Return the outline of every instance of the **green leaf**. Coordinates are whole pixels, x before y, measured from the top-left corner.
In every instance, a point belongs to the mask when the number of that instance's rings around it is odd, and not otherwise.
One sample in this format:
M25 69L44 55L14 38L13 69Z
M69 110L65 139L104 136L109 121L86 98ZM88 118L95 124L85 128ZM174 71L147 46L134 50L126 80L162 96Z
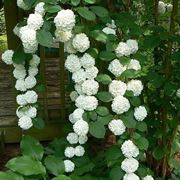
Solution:
M109 115L109 111L107 107L103 106L98 106L96 110L97 114L101 116L105 116Z
M97 96L98 99L104 102L111 102L113 98L112 99L112 95L108 92L104 91L100 92L98 92L96 96Z
M112 81L112 80L110 76L106 74L99 74L96 78L97 81L105 85L107 85L111 83Z
M23 0L23 1L26 5L27 7L28 5L28 9L32 9L31 8L36 1L37 0Z
M80 0L71 0L71 4L74 6L76 6L80 4Z
M109 174L110 179L113 180L122 180L124 175L124 173L121 168L120 166L114 166L111 170Z
M153 157L157 160L159 160L163 158L165 154L165 149L162 147L158 146L154 149L153 153Z
M98 116L97 121L98 121L104 125L110 124L108 123L113 119L113 115L109 115L107 116L101 117L103 116Z
M45 127L45 123L43 119L39 117L34 118L32 119L33 125L35 128L39 129L43 129Z
M135 144L137 145L139 149L143 150L147 150L149 145L149 143L147 139L143 137L141 137L139 138L134 140Z
M91 135L97 138L104 138L106 130L105 132L105 128L103 124L98 121L95 122L91 122L89 125L89 131Z
M130 78L136 78L137 76L137 71L133 69L128 69L124 71L121 75L121 77Z
M97 118L97 114L96 111L91 111L89 112L88 113L88 114L91 120L92 119L94 122Z
M18 51L16 52L14 52L12 59L15 64L23 64L25 62L26 58L26 56L24 52Z
M42 30L38 30L40 31L37 31L37 39L40 44L41 45L47 47L51 47L53 43L53 37L51 33L47 31Z
M90 8L96 15L100 17L104 17L108 16L108 12L107 9L103 8L105 7L99 6L91 6Z
M134 118L134 112L135 111L131 110L129 111L123 115L122 114L121 118L123 121L123 122L127 128L135 128L136 127L136 123L137 123L135 119Z
M107 161L110 161L119 159L122 155L120 148L116 146L111 146L113 147L108 148L105 153Z
M56 176L60 175L60 174L64 173L64 168L65 170L64 164L61 158L50 155L51 156L47 156L44 161L45 163L46 168L50 171L50 173Z
M104 61L110 61L114 59L116 57L114 53L113 52L105 51L101 51L99 55L99 58Z
M103 32L99 30L95 30L91 32L90 31L90 36L96 40L97 41L104 43L106 43L107 39L108 39L107 35Z
M93 4L96 3L96 0L82 0L85 2L89 4Z
M136 126L136 130L137 129L142 132L148 131L147 130L147 124L144 122L137 122Z
M25 156L29 156L33 158L33 159L40 160L42 159L44 152L43 146L39 143L39 141L32 137L27 135L24 135L22 138L22 140L20 144L21 150L23 155Z
M71 178L64 175L60 175L60 176L54 178L51 180L71 180Z
M40 175L38 174L44 175L46 174L46 170L45 168L40 161L37 161L28 156L21 156L23 157L18 157L14 158L7 162L6 167L12 170L12 171L17 172L21 174L26 176L35 175Z
M3 180L23 180L25 179L21 176L12 172L0 172L0 179Z
M133 97L129 99L131 104L135 107L137 107L141 105L141 101L140 97L134 96L136 97Z
M94 48L89 48L87 51L87 53L91 55L92 57L97 58L98 57L98 53L99 53L98 49Z
M96 19L96 15L86 7L79 7L78 10L79 15L85 19L90 21L94 21Z
M45 5L45 8L46 12L51 13L56 13L60 11L61 9L62 8L58 5Z
M157 47L160 43L160 37L157 35L148 35L150 36L146 36L144 40L144 48L151 49Z
M79 167L76 168L75 173L75 174L80 175L82 175L88 172L91 172L94 167L95 167L94 163L90 162L90 163L85 164L82 166L78 168Z

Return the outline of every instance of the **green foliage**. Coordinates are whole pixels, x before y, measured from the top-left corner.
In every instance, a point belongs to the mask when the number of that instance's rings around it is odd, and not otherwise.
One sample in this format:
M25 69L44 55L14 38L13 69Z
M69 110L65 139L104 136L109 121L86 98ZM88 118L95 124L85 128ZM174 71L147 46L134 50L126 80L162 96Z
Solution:
M97 138L104 138L105 134L105 130L106 131L104 126L101 122L97 121L95 122L91 122L89 125L89 131L91 135Z

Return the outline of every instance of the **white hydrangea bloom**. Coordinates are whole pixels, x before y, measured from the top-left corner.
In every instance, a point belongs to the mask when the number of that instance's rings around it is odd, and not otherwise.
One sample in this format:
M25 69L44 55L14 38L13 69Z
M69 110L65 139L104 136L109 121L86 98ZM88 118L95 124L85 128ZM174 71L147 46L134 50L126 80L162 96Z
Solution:
M144 180L154 180L154 178L150 175L148 175L143 178L141 179Z
M55 23L57 29L65 31L71 31L75 25L75 16L73 11L69 9L64 10L63 8L63 10L59 11L57 15L54 19L54 23Z
M81 120L83 115L84 111L83 109L78 108L74 110L73 115L73 119L76 121Z
M169 4L166 5L167 11L168 12L172 12L173 6L173 5L169 3Z
M79 144L81 144L81 145L86 143L88 141L88 137L85 135L83 136L79 136Z
M35 77L33 76L28 76L25 80L25 85L27 89L31 89L32 88L37 84L37 81Z
M21 70L19 67L18 69L16 68L14 69L13 74L16 79L24 79L26 75L26 70L24 66L22 66Z
M77 91L79 95L83 95L82 89L82 85L80 84L75 84L75 86L74 86L76 91Z
M159 1L158 8L158 13L162 15L163 14L166 12L166 5L163 1Z
M36 76L37 75L39 71L37 67L32 67L34 66L30 67L29 66L28 72L29 76Z
M115 50L117 58L118 57L119 58L123 56L129 56L131 54L131 50L129 46L125 43L124 42L120 42Z
M111 34L116 35L116 31L113 29L109 27L105 27L105 29L104 27L102 31L106 34Z
M139 154L139 150L137 146L130 140L126 140L123 144L122 143L121 150L123 154L126 158L137 157Z
M20 118L24 116L25 116L25 112L23 110L23 106L19 106L16 110L16 114L18 118Z
M121 81L115 80L113 80L109 85L109 92L115 97L120 95L123 96L125 94L127 87L125 83Z
M82 85L82 92L87 95L93 95L97 94L99 87L99 83L97 81L93 80L87 80L83 82Z
M120 63L118 59L114 59L109 65L108 69L112 74L116 76L116 77L121 75L125 70L126 68Z
M138 50L138 44L136 40L130 39L128 40L127 40L126 44L129 46L131 54L133 54L137 52Z
M19 70L24 69L24 64L19 64L13 63L14 68L19 69Z
M138 60L134 59L131 59L130 63L128 64L127 69L141 70L141 66Z
M176 92L176 95L179 99L180 97L180 90L179 88Z
M21 94L16 97L16 101L18 105L23 106L27 105L27 103L26 98L24 94Z
M123 180L140 180L140 179L136 174L132 173L127 173L129 174L125 174L123 178Z
M26 112L25 110L25 115L31 118L35 118L37 115L37 109L34 107L30 106L30 108L29 106Z
M74 119L73 114L72 112L69 116L69 121L73 124L76 122L78 121Z
M42 15L35 13L37 14L30 14L27 20L27 23L28 27L33 29L36 30L40 29L43 25L44 21L42 17Z
M79 57L73 54L72 54L68 56L67 57L65 62L65 66L67 70L73 73L81 69L81 66L80 59L78 58Z
M73 47L72 43L72 39L64 43L64 51L70 54L74 54L78 51Z
M70 173L68 172L73 172L75 167L75 165L72 161L68 160L64 160L65 172Z
M76 122L73 126L74 132L80 136L84 136L87 135L87 134L89 130L89 126L87 122L83 120L80 120Z
M28 91L24 94L25 96L25 100L26 98L27 103L32 104L37 102L38 96L36 92L34 91Z
M90 44L90 43L89 39L86 34L82 33L78 34L77 33L73 39L72 44L74 48L78 51L82 53L86 51L88 48L89 50Z
M95 60L92 56L87 53L85 53L80 60L81 64L83 67L84 68L86 69L87 68L93 67L95 64Z
M16 90L24 92L27 90L24 79L18 79L16 82L15 86Z
M55 34L55 38L56 36L57 41L64 42L62 43L69 41L70 40L72 36L72 32L70 31L64 31L56 29Z
M43 16L45 15L45 11L44 7L45 3L43 2L38 3L35 7L35 13L37 13Z
M143 87L143 85L141 81L139 80L132 80L128 82L127 85L127 89L128 91L132 91L134 95L134 96L138 96L142 93Z
M70 97L71 101L73 101L74 102L77 98L79 96L77 91L73 91L70 93Z
M1 57L3 62L7 64L8 65L14 64L13 63L12 58L14 54L14 51L12 50L6 50L2 55Z
M38 56L34 54L32 58L29 63L31 67L38 67L38 66L40 63L40 57L38 57Z
M89 79L93 79L97 77L99 71L97 67L93 66L89 68L88 68L85 70L86 74L86 78Z
M70 158L74 157L75 153L75 149L72 147L66 147L65 152L64 150L64 155L69 158Z
M22 9L24 10L28 10L28 6L25 4L23 0L17 0L17 6Z
M113 134L117 136L117 135L121 135L125 132L126 128L122 120L118 119L117 120L115 119L113 120L108 124L108 128L109 128L112 133L113 131Z
M124 113L128 111L130 108L130 104L128 99L122 96L119 96L115 97L112 103L111 108L112 106L112 111L116 113L116 114L120 114L119 115Z
M33 125L32 120L31 118L27 116L25 116L21 117L18 121L18 126L24 130L30 129Z
M147 111L145 107L144 106L140 106L135 108L134 116L137 121L143 121L147 116Z
M83 83L86 79L86 74L84 70L85 69L79 69L79 70L73 73L72 75L72 79L75 83L79 84Z
M78 135L75 133L69 133L66 138L69 143L72 144L77 144L79 140Z
M116 29L117 27L114 20L112 20L111 23L107 23L106 26L113 29Z
M79 157L83 156L85 152L85 151L84 147L83 147L79 145L80 146L76 146L75 149L75 155Z
M75 103L76 101L76 106L79 108L83 109L87 111L92 111L96 109L98 105L98 101L96 97L92 96L89 96L81 95L76 99Z
M121 169L127 173L134 173L138 168L139 167L139 163L136 159L132 158L126 158L126 159L122 161L121 165Z

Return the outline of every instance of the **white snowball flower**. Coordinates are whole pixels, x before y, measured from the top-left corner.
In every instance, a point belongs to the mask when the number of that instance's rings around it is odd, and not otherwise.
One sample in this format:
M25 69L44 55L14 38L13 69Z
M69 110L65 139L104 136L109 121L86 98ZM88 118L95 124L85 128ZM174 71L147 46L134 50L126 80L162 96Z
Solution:
M15 86L16 90L24 92L27 90L24 79L18 79L16 82Z
M125 83L121 81L115 80L113 80L109 85L109 92L115 97L120 95L123 96L125 94L127 87Z
M70 98L72 102L73 100L73 102L77 99L78 95L78 92L76 91L72 91L70 94Z
M128 91L132 91L134 95L134 96L138 96L142 93L143 87L143 85L141 81L139 80L132 80L128 82L127 85L127 89Z
M97 77L99 71L97 67L93 66L89 68L88 68L85 70L86 74L86 78L89 79L93 79Z
M131 54L131 50L129 46L125 43L124 42L120 42L115 50L117 58L118 57L119 58L123 56L129 56Z
M16 97L16 101L18 105L23 106L27 105L27 103L26 98L24 94L21 94Z
M81 145L86 143L88 141L88 137L85 135L83 136L79 136L79 144L81 144Z
M80 146L76 146L75 149L75 155L79 157L83 156L85 152L85 151L84 147L83 147L79 145Z
M74 157L75 153L75 149L72 147L66 147L65 152L64 150L64 155L69 158L70 158Z
M79 84L83 83L86 79L86 74L84 70L85 69L79 69L79 70L73 73L72 75L72 79L75 83Z
M75 167L75 165L72 161L68 160L64 160L65 172L69 173L67 172L73 172Z
M95 64L95 60L92 56L87 53L85 53L80 60L81 64L85 69L88 68L93 67Z
M121 169L127 173L134 173L138 168L139 167L139 163L136 159L132 158L126 158L126 159L122 161L121 165Z
M69 133L66 138L69 143L72 144L77 144L79 140L78 135L75 133Z
M76 99L75 103L76 101L76 106L79 108L83 109L87 111L92 111L96 109L98 105L98 101L96 97L92 96L89 96L81 95Z
M28 10L28 6L25 4L23 0L17 0L17 6L22 9L24 10Z
M15 68L13 72L14 77L17 79L24 79L26 75L26 70L24 66L21 67L23 68Z
M116 29L117 27L114 20L112 20L111 23L107 23L106 26L113 29Z
M106 34L111 34L116 35L116 31L113 29L109 27L105 27L105 29L104 27L102 31Z
M141 179L144 180L154 180L154 178L150 175L148 175L143 178Z
M34 118L37 116L37 109L34 107L30 106L30 108L29 106L26 112L25 110L25 114L27 117Z
M176 93L176 95L179 99L180 97L180 89L178 89Z
M69 121L73 124L76 122L78 121L74 119L73 114L72 112L69 116Z
M32 88L37 84L37 81L35 77L33 76L28 76L25 80L25 85L27 89L31 89Z
M136 174L132 173L128 174L125 174L123 178L123 180L140 180L140 179Z
M73 115L73 119L76 121L81 120L83 115L84 111L83 109L78 108L74 110Z
M168 4L166 5L167 11L168 12L172 12L173 6L172 4Z
M72 54L68 56L67 57L65 62L65 66L67 70L73 73L81 69L81 66L80 59L78 58L79 57L73 54Z
M72 36L72 32L70 31L64 31L56 29L55 34L55 38L56 36L57 41L64 42L62 43L69 41L70 40Z
M134 59L131 59L130 63L128 64L127 69L141 70L141 66L138 60Z
M27 116L25 116L21 117L18 121L18 126L24 130L30 129L33 125L32 120L31 118Z
M82 33L78 34L77 33L73 39L72 44L74 48L78 51L82 53L86 51L88 48L89 50L90 44L90 43L89 39L86 34Z
M116 77L121 75L125 70L125 67L120 63L118 59L114 59L109 65L108 69L112 74L116 76Z
M111 108L112 106L112 111L119 115L124 113L128 111L130 108L130 104L128 99L122 96L118 96L116 97L115 97L112 103Z
M166 5L163 1L159 1L158 8L158 13L162 15L163 14L166 12Z
M38 57L38 56L34 54L32 58L29 63L30 66L33 67L38 67L38 66L40 63L40 57Z
M133 54L137 52L138 50L138 44L136 40L130 39L128 40L127 40L126 44L129 46L131 54Z
M57 29L65 31L72 30L75 25L75 16L73 11L69 9L64 10L64 9L60 11L59 11L57 15L54 19L54 23L55 23Z
M137 157L139 154L139 150L137 146L130 140L126 140L123 144L122 143L121 150L123 154L126 158Z
M74 86L76 91L77 91L79 95L83 95L82 89L82 85L80 84L75 84L75 86Z
M45 11L44 7L45 3L43 2L38 3L35 7L35 13L39 14L43 16L45 15Z
M39 30L43 25L44 21L42 17L42 15L35 13L37 14L30 14L27 20L27 24L29 28L31 28L35 30Z
M37 75L39 70L38 69L37 67L32 67L34 66L30 67L29 68L28 72L29 76L36 76Z
M32 104L37 102L38 96L36 92L34 91L28 91L24 94L25 96L25 100L26 98L27 103Z
M26 115L25 114L25 113L23 109L23 106L19 106L16 110L16 114L18 118L20 118Z
M12 50L6 50L2 55L1 57L3 62L9 65L13 64L13 62L12 58L14 54L14 51Z
M143 121L147 116L147 111L145 107L144 106L140 106L135 108L134 116L137 121Z
M99 87L99 83L97 81L93 80L87 80L83 82L82 85L82 92L87 95L93 95L97 94Z
M24 69L24 64L19 64L13 63L14 68L19 69L19 70Z
M72 39L64 43L64 51L70 54L74 54L78 51L73 47L72 43Z
M126 128L122 120L118 119L117 120L115 119L113 120L108 124L108 128L109 128L112 133L113 131L113 134L117 136L118 135L122 135L125 131Z
M89 126L87 122L83 120L80 120L76 122L73 126L74 132L80 136L84 136L88 133L89 129Z

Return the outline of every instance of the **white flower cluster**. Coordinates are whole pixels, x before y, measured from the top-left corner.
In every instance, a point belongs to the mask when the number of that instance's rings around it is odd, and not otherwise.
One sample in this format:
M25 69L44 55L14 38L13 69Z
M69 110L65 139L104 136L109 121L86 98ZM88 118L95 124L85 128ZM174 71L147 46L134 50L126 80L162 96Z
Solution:
M64 152L65 156L69 158L73 158L75 156L80 157L84 155L85 151L83 147L79 145L74 148L75 147L66 147L66 148Z
M86 135L80 135L80 136L77 134L73 132L68 134L66 140L67 138L67 141L71 144L77 144L77 143L81 144L85 144L87 142L88 138Z
M141 66L138 60L134 59L131 59L129 64L127 65L127 69L131 69L136 70L136 71L141 70Z
M134 96L138 96L142 93L143 87L143 85L141 81L139 80L132 80L128 82L127 85L127 89L128 91L132 91L134 95Z
M161 16L162 15L167 11L168 12L172 12L173 6L173 5L169 3L167 4L162 1L159 1L158 4L158 12Z
M12 50L8 50L4 52L1 57L2 61L8 65L9 65L13 64L13 60L12 60L14 53L14 51Z
M104 27L102 31L106 34L111 34L116 35L116 28L117 28L114 20L112 20L111 23L107 23L105 29Z
M148 175L143 178L141 179L144 180L154 180L154 178L150 175Z
M132 158L126 158L126 159L122 161L121 165L121 169L127 173L127 174L131 173L135 173L133 172L137 171L138 167L139 167L139 163L136 159Z
M140 179L136 174L132 173L127 173L129 174L125 174L123 178L123 180L140 180Z
M147 116L147 111L145 107L144 106L140 106L135 108L134 116L137 121L143 121Z
M75 167L75 164L70 160L64 160L65 172L70 173L68 172L73 172Z

